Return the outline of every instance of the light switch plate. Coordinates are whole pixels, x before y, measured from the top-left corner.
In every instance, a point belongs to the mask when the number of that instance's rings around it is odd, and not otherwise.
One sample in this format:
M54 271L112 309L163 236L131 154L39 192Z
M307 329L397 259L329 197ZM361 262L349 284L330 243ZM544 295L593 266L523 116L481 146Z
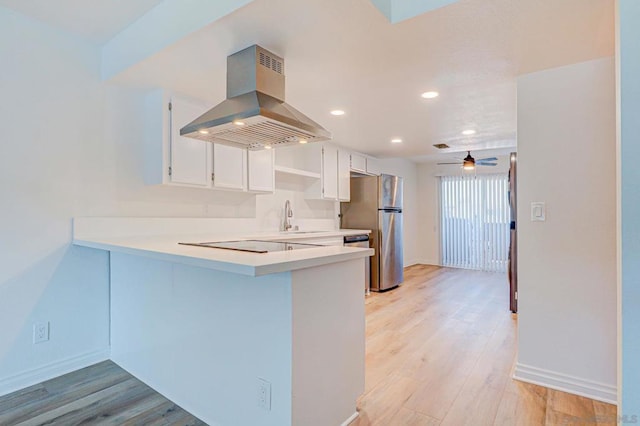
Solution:
M531 205L531 221L545 221L546 219L546 210L545 203L543 202L532 202Z

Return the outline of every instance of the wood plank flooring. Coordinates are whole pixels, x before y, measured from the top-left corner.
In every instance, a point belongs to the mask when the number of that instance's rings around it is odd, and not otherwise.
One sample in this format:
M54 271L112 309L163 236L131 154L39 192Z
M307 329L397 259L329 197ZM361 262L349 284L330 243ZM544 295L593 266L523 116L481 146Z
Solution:
M516 350L516 317L508 311L508 286L505 275L420 265L405 269L405 283L399 288L387 293L374 293L366 299L367 324L366 375L365 393L359 401L360 416L352 426L377 425L481 426L486 425L603 425L616 424L616 406L512 380L511 376Z
M100 363L30 387L0 398L0 425L5 426L13 425L26 426L48 425L55 426L84 425L125 426L142 425L164 426L169 425L194 426L205 425L204 423L153 390L110 361Z
M508 312L508 287L504 275L420 265L406 269L404 286L386 293L373 294L366 299L366 391L359 401L360 417L353 422L352 426L485 425L615 425L616 410L614 406L533 385L512 381L511 371L516 349L516 318ZM205 424L110 362L104 362L22 390L0 398L0 425L54 425L201 425Z

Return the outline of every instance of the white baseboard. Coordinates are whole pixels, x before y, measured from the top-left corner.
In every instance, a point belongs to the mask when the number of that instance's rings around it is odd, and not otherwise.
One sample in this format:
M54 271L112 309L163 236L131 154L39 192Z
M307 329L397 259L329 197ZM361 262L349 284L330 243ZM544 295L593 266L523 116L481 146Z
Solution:
M513 378L520 381L542 386L553 389L577 395L612 404L617 405L617 390L616 386L606 384L544 369L523 364L517 363L514 370Z
M439 262L431 259L420 259L416 262L417 264L426 265L437 266L441 266Z
M0 378L0 396L2 396L68 373L102 361L108 360L110 356L109 348L101 350L95 351L68 358L30 370L24 371L15 375L4 378Z
M351 415L348 419L343 422L340 426L347 426L353 422L359 415L359 413L357 410L355 413Z

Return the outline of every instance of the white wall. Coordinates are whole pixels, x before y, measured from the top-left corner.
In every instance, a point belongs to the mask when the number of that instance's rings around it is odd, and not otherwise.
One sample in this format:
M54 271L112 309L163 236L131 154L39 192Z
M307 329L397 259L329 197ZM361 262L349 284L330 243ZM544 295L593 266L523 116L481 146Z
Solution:
M640 311L638 307L640 303L640 217L640 169L637 162L640 157L640 145L637 140L640 129L640 81L638 77L640 73L640 28L637 24L640 20L640 3L634 0L618 0L617 34L618 80L617 94L618 120L618 177L619 249L619 325L620 361L619 370L620 378L619 413L631 415L640 413Z
M606 58L521 76L518 80L518 149L519 341L516 377L600 399L615 401L616 397L616 195L614 59ZM546 222L530 222L530 203L535 201L546 202Z
M276 229L280 224L284 199L291 199L298 223L335 223L335 202L305 200L296 182L278 182L279 189L275 195L252 195L192 189L144 186L143 181L143 129L137 117L142 105L142 93L106 84L100 80L100 56L98 48L0 6L0 92L3 96L0 111L2 139L0 146L0 250L0 395L5 393L105 358L109 346L108 253L71 246L71 218L79 216L240 217L253 218L266 228ZM50 321L51 341L32 345L32 324L37 321Z
M439 165L435 162L419 163L418 168L417 200L419 213L418 232L419 262L423 264L439 265L441 261L440 252L440 231L439 176L450 176L459 175L463 173L459 165ZM509 157L504 155L497 155L497 167L478 167L474 173L478 174L501 173L508 173L509 167ZM487 152L487 156L492 155Z
M419 235L419 251L421 264L440 265L440 220L439 191L438 166L434 163L423 163L418 165L418 205L420 216L418 231Z
M102 161L111 163L103 154L101 135L103 92L98 80L99 56L97 51L85 44L0 7L0 92L3 98L0 108L2 139L0 146L0 218L0 393L19 385L25 376L14 376L37 367L49 374L55 374L66 367L55 363L80 357L89 362L105 356L103 351L108 344L108 254L69 246L72 216L105 205L100 192L104 175ZM32 323L36 321L51 321L50 342L32 345Z

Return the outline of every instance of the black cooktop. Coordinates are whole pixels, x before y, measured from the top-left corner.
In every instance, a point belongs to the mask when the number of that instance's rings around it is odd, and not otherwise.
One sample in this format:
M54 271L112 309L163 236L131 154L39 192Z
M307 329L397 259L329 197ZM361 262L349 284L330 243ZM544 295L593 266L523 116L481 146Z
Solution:
M177 243L183 245L188 245L201 247L223 249L241 251L256 253L263 253L285 251L320 247L319 245L285 242L266 241L254 240L244 240L242 241L207 242L193 243Z

